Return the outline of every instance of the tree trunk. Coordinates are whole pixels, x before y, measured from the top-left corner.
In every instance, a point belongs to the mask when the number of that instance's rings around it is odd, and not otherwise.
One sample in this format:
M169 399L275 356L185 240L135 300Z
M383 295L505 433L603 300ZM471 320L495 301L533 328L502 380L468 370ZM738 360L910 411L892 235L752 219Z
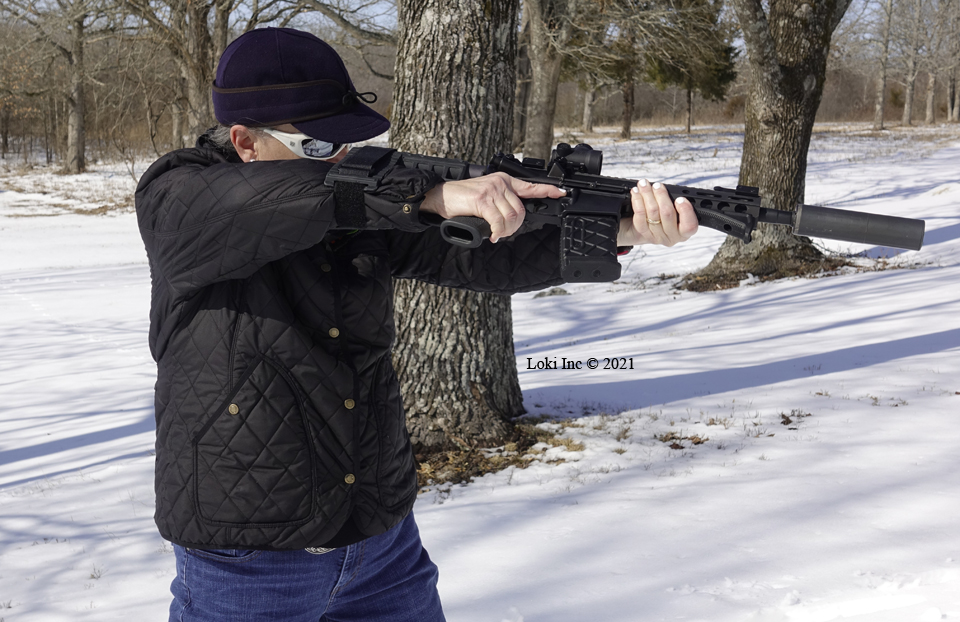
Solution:
M954 102L952 122L960 122L960 86L956 86L954 93Z
M957 87L956 78L953 72L949 72L946 93L947 115L947 121L949 122L954 120L954 95Z
M547 159L554 145L554 124L557 93L562 59L553 47L547 42L540 42L543 47L539 50L536 43L532 43L530 48L531 76L529 99L527 109L523 156Z
M84 22L87 16L83 15L72 21L72 37L69 61L69 92L67 98L69 107L67 123L67 145L64 171L71 174L79 174L85 170L85 114L84 105L85 101L84 82Z
M960 122L960 86L955 87L954 96L954 103L952 121L955 122Z
M906 60L904 107L901 122L903 126L912 126L912 113L916 79L920 66L920 50L927 41L923 39L921 28L923 21L923 0L915 0L908 54Z
M9 149L10 112L10 109L5 103L0 106L0 159L5 159Z
M693 111L693 104L692 89L688 88L686 90L686 133L691 134Z
M518 58L514 108L513 112L514 118L512 133L512 147L511 151L516 152L523 149L526 128L527 110L529 99L531 80L531 65L529 54L530 28L529 24L528 13L524 12L518 43Z
M588 133L593 132L594 126L594 119L593 117L596 98L595 88L590 84L584 94L584 103L582 121L581 127L583 132Z
M821 99L831 36L849 4L849 0L828 0L814 4L801 0L782 0L770 3L769 22L760 0L734 0L734 7L743 31L751 77L745 111L746 124L739 184L759 187L769 206L781 210L793 210L803 201L808 147L816 114ZM811 272L820 268L822 256L807 239L793 236L788 228L761 225L756 230L751 244L747 245L729 236L708 266L685 280L686 287L699 290L735 286L749 274L768 279Z
M908 73L908 74L905 86L904 105L901 122L902 126L908 126L912 125L912 112L916 75L915 71L911 68Z
M631 138L632 121L635 107L635 94L634 81L631 79L621 85L621 90L623 102L622 118L620 138L627 139Z
M530 97L527 107L527 118L523 152L525 156L547 159L554 145L554 126L557 92L562 60L558 50L568 42L573 31L571 21L575 0L524 0L524 12L529 14L530 40L528 51L531 67L531 84Z
M884 24L880 62L880 72L877 81L877 85L875 103L875 110L873 126L874 130L882 130L884 126L884 119L885 97L887 70L889 55L889 49L893 11L893 0L887 0L884 10Z
M925 120L925 124L930 125L935 123L935 97L936 75L933 71L929 71L928 76L926 99Z
M516 0L400 0L398 7L398 45L391 145L407 151L484 163L498 150L508 150L512 132L518 6ZM398 337L392 357L400 379L411 439L418 453L462 444L493 446L504 443L512 427L508 419L523 413L513 345L510 297L441 288L412 281L397 281L394 287Z
M175 150L180 149L184 147L183 117L183 111L179 99L174 99L171 103L170 107L171 115L171 148Z
M189 63L181 62L181 75L183 79L186 108L186 129L189 136L194 139L215 123L212 107L211 88L213 72L207 65L194 61Z
M950 120L954 122L960 122L960 85L957 80L956 73L954 73L953 84L953 90L952 94L953 98L953 104L952 115Z

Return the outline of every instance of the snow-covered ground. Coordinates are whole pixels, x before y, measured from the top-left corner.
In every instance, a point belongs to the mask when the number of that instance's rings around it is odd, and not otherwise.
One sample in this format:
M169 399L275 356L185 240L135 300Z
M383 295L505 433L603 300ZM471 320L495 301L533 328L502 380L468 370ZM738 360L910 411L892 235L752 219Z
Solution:
M470 485L426 491L415 508L426 546L441 568L441 593L450 622L694 621L923 621L960 618L960 141L960 132L946 127L875 134L855 126L826 126L813 136L806 202L927 220L926 244L919 253L827 243L828 248L887 258L878 268L826 278L757 284L707 294L677 293L670 277L706 265L723 237L706 229L680 248L639 250L624 258L625 274L619 283L566 286L571 296L514 296L517 363L529 412L570 419L553 425L572 443L546 451L542 462L481 478ZM88 176L106 186L84 197L76 181L40 171L0 175L0 239L0 619L4 622L78 620L164 620L174 557L152 524L152 387L156 370L147 350L148 271L132 213L121 208L104 215L82 214L133 187L122 166ZM742 134L719 126L686 137L648 130L629 143L596 136L590 142L605 150L606 174L707 186L735 184ZM528 370L528 364L545 358L601 362L598 370ZM605 358L624 358L628 369L603 369Z

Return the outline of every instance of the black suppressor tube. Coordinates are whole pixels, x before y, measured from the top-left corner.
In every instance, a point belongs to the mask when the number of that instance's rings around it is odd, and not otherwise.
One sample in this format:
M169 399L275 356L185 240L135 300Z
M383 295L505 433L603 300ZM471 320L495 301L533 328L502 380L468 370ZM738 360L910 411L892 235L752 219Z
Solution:
M925 224L922 220L880 215L809 205L799 205L794 215L794 234L813 237L914 250L920 250L923 243Z

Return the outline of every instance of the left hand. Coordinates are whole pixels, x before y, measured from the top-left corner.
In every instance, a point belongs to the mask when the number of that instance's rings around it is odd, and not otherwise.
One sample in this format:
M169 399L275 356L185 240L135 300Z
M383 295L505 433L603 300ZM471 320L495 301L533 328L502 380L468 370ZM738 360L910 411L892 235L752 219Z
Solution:
M674 204L665 187L659 183L651 184L646 180L640 180L637 187L631 189L631 200L634 216L622 219L617 242L618 246L631 246L645 244L657 244L669 247L689 239L698 230L698 220L691 203L681 196Z

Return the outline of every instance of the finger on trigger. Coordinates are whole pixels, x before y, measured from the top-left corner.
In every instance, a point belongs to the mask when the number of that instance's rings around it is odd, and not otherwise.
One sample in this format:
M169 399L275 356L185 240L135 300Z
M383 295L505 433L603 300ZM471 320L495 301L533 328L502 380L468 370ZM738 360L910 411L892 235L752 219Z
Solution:
M518 229L523 220L526 212L525 207L521 199L515 194L508 189L504 195L507 205L507 216L509 221L515 224Z
M492 199L487 199L479 206L480 215L490 226L491 232L490 241L495 244L499 238L505 233L505 222L502 214Z

